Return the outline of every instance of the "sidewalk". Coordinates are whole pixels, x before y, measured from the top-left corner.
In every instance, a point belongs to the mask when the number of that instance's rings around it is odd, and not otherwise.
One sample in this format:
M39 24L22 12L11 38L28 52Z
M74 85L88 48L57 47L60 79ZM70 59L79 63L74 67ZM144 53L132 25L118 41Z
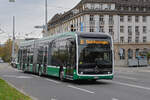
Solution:
M113 68L117 71L123 71L127 72L125 71L130 72L150 72L150 65L146 67L120 67L118 66Z

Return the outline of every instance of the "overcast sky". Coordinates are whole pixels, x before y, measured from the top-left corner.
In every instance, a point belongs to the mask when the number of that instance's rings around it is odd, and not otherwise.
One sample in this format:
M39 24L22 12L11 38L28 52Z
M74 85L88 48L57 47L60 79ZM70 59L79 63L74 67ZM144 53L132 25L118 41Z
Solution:
M9 2L9 0L0 0L0 43L4 42L8 37L11 37L12 31L12 20L14 15L16 18L16 33L17 37L25 37L27 33L33 33L29 35L27 36L30 37L34 36L39 37L40 35L41 29L35 29L34 26L39 25L43 25L45 20L44 11L45 0L16 0L16 2L12 3ZM48 20L49 20L57 13L62 13L65 11L67 11L74 7L80 0L48 0ZM5 33L2 32L4 31ZM38 34L35 34L36 33Z

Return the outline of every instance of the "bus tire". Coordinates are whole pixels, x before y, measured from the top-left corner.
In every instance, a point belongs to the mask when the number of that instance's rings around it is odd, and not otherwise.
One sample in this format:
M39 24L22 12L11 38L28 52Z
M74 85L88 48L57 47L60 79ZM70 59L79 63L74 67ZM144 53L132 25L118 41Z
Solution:
M91 81L95 83L97 80L98 79L92 79Z
M60 71L59 77L61 81L65 81L64 74L64 70L63 69L61 70Z

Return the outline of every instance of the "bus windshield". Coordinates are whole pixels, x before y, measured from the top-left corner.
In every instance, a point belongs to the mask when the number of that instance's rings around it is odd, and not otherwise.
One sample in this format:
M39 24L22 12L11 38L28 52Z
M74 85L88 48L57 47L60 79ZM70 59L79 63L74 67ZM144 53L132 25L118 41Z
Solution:
M112 63L112 52L110 42L109 40L94 39L84 38L85 39L81 38L79 42L79 65L82 64L80 65L85 64L93 64L97 65L110 64Z

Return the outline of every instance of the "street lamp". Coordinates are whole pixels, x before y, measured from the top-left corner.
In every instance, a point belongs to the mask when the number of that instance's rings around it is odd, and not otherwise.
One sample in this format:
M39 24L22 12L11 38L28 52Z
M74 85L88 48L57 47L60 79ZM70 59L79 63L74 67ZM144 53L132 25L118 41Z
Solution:
M48 16L47 11L47 0L45 0L45 25L41 26L34 26L34 28L38 28L39 29L43 28L43 29L46 35L48 31L47 20L47 14Z
M46 35L48 30L47 21L47 0L45 0L45 33Z
M14 57L15 53L14 55L15 51L15 16L13 16L13 38L12 43L13 41L12 46L12 60L14 60ZM9 0L9 2L13 2L13 3L17 0Z
M13 16L13 39L12 43L13 41L12 46L12 58L13 60L15 53L14 55L15 51L15 16Z

